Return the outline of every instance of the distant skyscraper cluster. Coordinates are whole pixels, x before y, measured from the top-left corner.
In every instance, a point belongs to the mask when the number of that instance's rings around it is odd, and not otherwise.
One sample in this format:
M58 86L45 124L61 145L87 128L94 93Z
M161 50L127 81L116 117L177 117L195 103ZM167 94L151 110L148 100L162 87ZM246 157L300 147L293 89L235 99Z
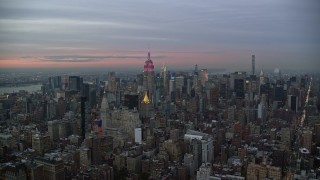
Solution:
M286 74L277 69L273 72L262 70L256 72L256 63L259 64L259 58L253 55L246 71L227 73L213 73L209 67L202 68L200 64L195 64L192 71L176 71L154 59L149 50L145 61L141 63L142 73L132 74L116 72L64 75L51 74L42 86L41 92L30 93L23 91L0 96L0 179L174 179L235 179L239 180L250 179L320 179L320 117L319 113L320 95L320 78L313 74Z

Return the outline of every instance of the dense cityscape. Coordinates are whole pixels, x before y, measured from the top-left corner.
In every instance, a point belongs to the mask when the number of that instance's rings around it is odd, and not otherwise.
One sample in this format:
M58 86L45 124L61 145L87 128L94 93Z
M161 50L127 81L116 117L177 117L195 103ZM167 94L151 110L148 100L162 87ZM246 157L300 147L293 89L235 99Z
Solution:
M151 57L150 50L146 57L145 63L141 62L142 73L131 74L112 72L105 72L80 75L55 75L36 73L22 74L23 78L9 76L5 73L1 75L1 86L20 86L19 82L26 86L36 83L40 83L38 90L24 90L2 93L0 103L0 179L156 179L197 179L202 180L213 179L248 180L261 179L320 179L320 117L319 113L320 103L320 87L319 74L314 73L304 74L286 74L277 68L272 72L265 73L262 69L256 70L256 64L260 61L253 55L247 59L250 66L245 71L228 73L213 73L199 64L194 66L192 71L175 71L164 64L160 65ZM15 81L7 80L14 77Z
M0 0L0 180L315 180L320 178L320 45L319 0L227 0L173 0L40 0Z

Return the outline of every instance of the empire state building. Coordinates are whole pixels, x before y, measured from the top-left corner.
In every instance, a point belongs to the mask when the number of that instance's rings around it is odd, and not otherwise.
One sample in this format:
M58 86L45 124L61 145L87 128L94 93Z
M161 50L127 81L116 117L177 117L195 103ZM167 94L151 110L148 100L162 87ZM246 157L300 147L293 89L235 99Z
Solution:
M145 93L146 91L151 100L153 100L154 88L155 88L154 77L154 68L153 61L152 61L150 56L150 52L148 49L148 57L146 61L145 60L144 69L143 75L144 73L143 84L143 89Z

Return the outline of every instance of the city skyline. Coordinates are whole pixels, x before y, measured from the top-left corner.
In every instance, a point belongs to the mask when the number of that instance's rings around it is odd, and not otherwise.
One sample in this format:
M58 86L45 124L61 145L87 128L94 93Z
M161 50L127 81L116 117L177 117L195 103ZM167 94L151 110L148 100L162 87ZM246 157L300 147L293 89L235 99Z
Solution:
M151 48L151 56L154 62L156 72L164 64L173 69L191 69L194 64L199 64L203 67L210 69L250 70L251 60L251 55L256 55L256 73L263 69L278 69L319 70L320 40L318 34L320 27L317 21L319 2L311 1L307 3L298 1L267 1L257 2L248 0L227 2L213 1L204 1L200 3L192 1L175 2L167 1L137 1L133 2L125 0L121 2L77 1L52 1L25 1L21 3L15 3L11 1L2 2L0 6L1 41L0 46L0 65L1 69L20 68L92 68L123 69L142 70L142 66L147 57L147 49Z

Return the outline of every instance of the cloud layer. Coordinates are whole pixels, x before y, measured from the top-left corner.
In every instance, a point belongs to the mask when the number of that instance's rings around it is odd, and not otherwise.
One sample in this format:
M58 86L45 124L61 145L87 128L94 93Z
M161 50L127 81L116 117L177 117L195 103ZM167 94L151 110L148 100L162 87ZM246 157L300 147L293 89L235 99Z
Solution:
M131 52L144 52L149 46L156 55L152 58L164 60L173 67L179 67L179 63L182 65L195 63L222 68L242 68L244 63L249 63L251 54L256 54L257 60L257 65L266 68L283 67L313 69L319 65L320 49L320 31L319 16L320 2L316 0L306 2L298 0L264 0L260 1L250 0L234 0L230 1L210 0L204 0L200 2L191 0L178 1L138 0L105 1L91 0L64 0L48 1L25 0L20 2L0 0L0 58L2 65L7 67L19 65L18 60L27 61L24 56L38 57L43 62L71 62L75 65L79 63L112 60L119 62L131 59L145 59L145 55ZM18 62L10 65L9 60L14 60ZM114 55L116 51L124 53Z

